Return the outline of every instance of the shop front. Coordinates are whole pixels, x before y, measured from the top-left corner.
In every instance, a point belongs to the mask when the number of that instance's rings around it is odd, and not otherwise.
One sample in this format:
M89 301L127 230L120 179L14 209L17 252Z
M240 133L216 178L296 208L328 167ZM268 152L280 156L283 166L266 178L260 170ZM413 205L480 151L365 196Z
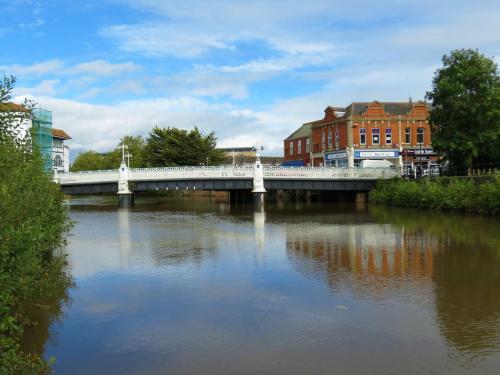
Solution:
M348 154L345 150L343 151L339 151L329 152L324 154L324 165L327 167L335 167L344 168L348 167Z
M405 174L410 175L422 175L439 174L439 158L435 151L430 147L420 148L407 148L402 151L403 163Z
M398 165L400 158L400 153L399 149L354 149L354 165L359 167L362 160L388 160L392 162L396 166Z
M354 159L354 166L359 167L362 160L389 160L396 166L398 165L400 158L400 153L399 149L354 149L352 154ZM348 163L349 153L345 150L329 152L324 154L324 165L328 167L348 167Z

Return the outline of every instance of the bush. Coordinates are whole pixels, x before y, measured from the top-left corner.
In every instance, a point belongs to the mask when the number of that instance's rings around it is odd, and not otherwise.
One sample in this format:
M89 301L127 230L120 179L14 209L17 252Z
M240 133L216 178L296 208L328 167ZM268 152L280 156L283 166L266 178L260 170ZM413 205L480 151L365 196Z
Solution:
M456 178L429 180L409 181L399 179L379 181L374 189L370 194L370 200L374 202L395 206L403 207L426 208L440 210L447 210L463 212L472 212L495 216L500 216L500 176L496 176L491 179L480 184L471 179L463 178Z
M46 372L49 365L41 358L40 353L25 353L21 350L20 343L24 330L30 322L29 316L40 302L61 294L70 284L70 279L65 273L65 258L53 252L63 244L65 234L69 227L67 213L62 203L62 194L57 186L51 182L50 176L45 173L41 156L31 145L28 138L18 138L11 114L0 113L0 299L0 374L34 374ZM0 84L2 92L1 98L8 98L10 82L5 79Z

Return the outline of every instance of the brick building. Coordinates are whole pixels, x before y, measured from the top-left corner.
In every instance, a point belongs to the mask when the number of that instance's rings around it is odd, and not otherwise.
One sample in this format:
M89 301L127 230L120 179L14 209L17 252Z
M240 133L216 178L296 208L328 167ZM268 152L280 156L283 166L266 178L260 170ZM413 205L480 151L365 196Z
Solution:
M359 166L362 160L382 159L391 161L395 167L404 167L409 170L426 170L436 165L438 158L431 146L431 135L428 120L429 106L424 102L375 102L355 102L344 108L328 106L322 119L304 124L296 133L305 127L310 129L309 137L310 151L307 155L300 155L294 152L298 139L293 134L284 141L285 160L297 160L302 156L304 165L345 167Z
M284 166L311 166L312 152L311 146L312 132L311 123L304 124L298 129L284 140Z

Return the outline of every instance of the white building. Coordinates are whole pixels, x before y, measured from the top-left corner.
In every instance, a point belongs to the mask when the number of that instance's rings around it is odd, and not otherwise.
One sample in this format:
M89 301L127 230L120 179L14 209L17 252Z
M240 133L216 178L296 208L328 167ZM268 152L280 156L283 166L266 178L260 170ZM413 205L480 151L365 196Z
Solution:
M48 110L37 108L33 109L31 118L25 118L26 109L22 106L14 103L5 103L0 106L0 116L3 113L12 117L13 124L12 125L18 133L18 137L26 137L30 132L34 144L37 145L42 155L45 159L45 167L47 171L51 170L55 173L63 173L69 171L69 148L64 142L72 138L64 131L59 129L52 128L52 112Z
M53 171L56 173L65 173L69 172L69 147L63 142L72 138L64 131L59 129L52 128L52 155Z

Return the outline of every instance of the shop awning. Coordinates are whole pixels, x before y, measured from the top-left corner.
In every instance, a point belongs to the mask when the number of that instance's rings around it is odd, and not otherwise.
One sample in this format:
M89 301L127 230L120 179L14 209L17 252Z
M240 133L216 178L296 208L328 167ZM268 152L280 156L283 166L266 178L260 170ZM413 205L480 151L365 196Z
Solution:
M289 167L298 167L303 166L305 165L303 160L293 160L291 161L287 161L283 162L282 166Z

